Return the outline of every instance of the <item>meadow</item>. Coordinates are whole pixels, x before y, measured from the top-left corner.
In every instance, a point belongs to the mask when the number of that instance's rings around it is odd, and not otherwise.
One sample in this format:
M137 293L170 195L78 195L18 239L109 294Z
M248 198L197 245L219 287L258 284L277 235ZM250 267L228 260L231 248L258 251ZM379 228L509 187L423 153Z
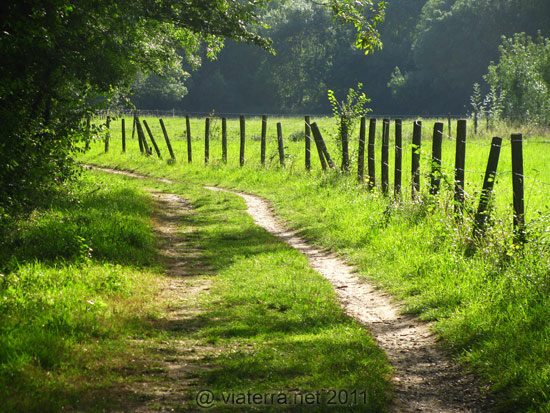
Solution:
M165 122L177 159L175 163L168 161L157 119L148 119L165 159L139 154L137 140L132 140L128 130L127 153L121 154L119 122L112 122L110 151L105 155L102 137L93 143L91 151L81 156L80 161L175 179L182 182L223 186L258 194L270 200L277 214L312 242L332 250L357 267L359 274L377 283L404 303L406 311L433 322L433 328L454 357L486 380L487 388L495 393L502 411L550 411L550 335L548 297L550 290L550 264L548 248L548 185L550 174L544 167L548 158L546 130L519 128L512 130L504 125L486 132L481 124L477 137L468 129L466 156L466 191L469 195L462 220L454 220L451 184L436 197L428 196L426 185L430 167L431 130L434 120L423 120L422 193L419 201L410 201L410 175L407 171L410 160L410 144L412 121L404 121L403 196L398 200L357 183L354 162L349 175L334 171L321 172L317 155L312 153L312 172L304 171L303 119L281 119L287 156L287 168L281 168L278 163L274 126L278 119L268 119L268 162L263 168L259 163L260 119L247 119L246 165L239 167L238 119L228 121L229 151L227 165L222 164L218 120L211 121L210 163L204 163L204 118L192 121L193 163L187 163L184 118L166 118ZM510 132L523 132L526 185L527 244L521 246L514 243L512 231L512 193L509 142ZM472 219L476 209L489 149L490 137L500 135L504 140L492 204L490 226L483 240L472 239ZM338 150L335 143L336 125L331 119L319 119L318 122L332 157L338 160ZM443 171L453 183L454 140L446 138L443 147ZM357 140L355 136L351 151L356 151ZM394 155L390 150L390 165ZM390 167L390 186L393 171Z

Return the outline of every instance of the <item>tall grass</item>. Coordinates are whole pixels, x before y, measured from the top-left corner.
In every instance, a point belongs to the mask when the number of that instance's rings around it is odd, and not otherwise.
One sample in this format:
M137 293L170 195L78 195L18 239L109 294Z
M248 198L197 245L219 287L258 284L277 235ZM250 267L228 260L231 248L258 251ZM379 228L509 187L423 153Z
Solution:
M149 222L151 206L148 198L135 188L117 181L101 179L86 174L76 183L60 187L47 203L39 206L27 217L4 217L0 230L0 402L4 411L58 411L82 398L86 388L107 385L113 376L100 374L96 369L106 348L112 348L112 360L123 356L115 343L138 330L133 320L148 317L156 311L150 303L154 287L144 287L157 277L155 245ZM81 384L83 373L89 376L89 383Z
M492 217L487 236L472 253L471 220L476 207L492 135L501 133L506 143L511 131L482 131L476 136L468 135L466 166L466 191L469 195L464 221L454 221L451 186L435 199L423 193L421 202L411 202L407 191L410 186L410 149L404 152L404 194L399 202L357 184L355 176L333 172L321 173L317 156L312 156L313 172L305 173L303 165L303 142L299 138L303 125L302 120L283 121L285 136L296 135L296 142L287 139L288 167L283 170L277 166L276 156L263 169L259 164L259 142L251 138L247 146L247 160L244 168L238 166L238 134L231 132L228 166L218 161L216 133L211 144L211 164L203 166L200 120L194 122L194 163L186 164L185 144L176 124L168 126L179 162L174 164L141 155L136 151L137 141L129 141L134 148L124 155L114 149L108 154L102 153L102 145L96 145L81 159L87 162L134 170L158 176L167 176L181 181L222 185L257 193L271 200L277 213L312 241L336 251L357 266L360 274L377 282L404 302L407 311L434 322L433 326L455 357L484 377L490 390L496 392L502 411L550 411L550 335L548 297L550 293L548 187L550 172L543 166L547 163L546 138L536 133L545 131L525 131L526 142L524 147L528 236L529 241L522 249L513 244L511 203L512 192L509 146L503 148L492 206ZM432 120L424 120L422 188L425 192L429 165ZM336 153L334 138L336 125L323 119L322 130L331 152ZM451 166L454 161L454 141L445 140L442 160ZM405 145L410 144L412 122L406 121L404 132ZM274 128L270 128L268 153L275 154ZM444 164L444 171L452 182L453 168ZM259 129L259 123L248 126L251 136L253 128Z

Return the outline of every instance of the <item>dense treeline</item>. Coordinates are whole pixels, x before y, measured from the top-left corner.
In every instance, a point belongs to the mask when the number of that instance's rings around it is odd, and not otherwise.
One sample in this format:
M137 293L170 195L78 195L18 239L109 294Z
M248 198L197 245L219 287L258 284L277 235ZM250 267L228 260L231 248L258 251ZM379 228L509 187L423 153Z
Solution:
M173 95L142 96L136 103L143 108L176 108L191 111L298 113L330 113L330 106L325 94L329 88L341 96L350 87L362 82L376 114L461 114L471 111L470 98L474 82L480 82L483 95L489 92L489 85L482 81L491 62L499 59L499 46L503 41L502 36L510 37L521 31L535 38L539 30L543 36L550 36L550 2L545 0L392 0L387 2L385 22L380 28L383 50L366 55L352 46L352 29L333 22L329 9L305 0L279 0L272 3L264 19L272 27L266 31L274 40L276 57L242 44L228 43L215 61L206 61L185 83L189 93L182 99Z
M185 93L183 63L196 68L200 65L201 54L211 58L219 52L225 39L254 44L266 53L273 49L268 34L263 32L265 8L271 0L244 1L240 0L121 0L116 2L76 0L22 0L3 2L0 8L0 122L2 129L0 144L0 218L8 211L26 203L32 204L35 197L71 175L71 154L80 147L78 142L90 137L93 131L85 121L100 108L124 103L133 87L135 100L147 101L147 95L182 97ZM384 12L384 3L372 0L326 0L333 18L354 27L355 44L366 50L378 48L379 36L376 27Z

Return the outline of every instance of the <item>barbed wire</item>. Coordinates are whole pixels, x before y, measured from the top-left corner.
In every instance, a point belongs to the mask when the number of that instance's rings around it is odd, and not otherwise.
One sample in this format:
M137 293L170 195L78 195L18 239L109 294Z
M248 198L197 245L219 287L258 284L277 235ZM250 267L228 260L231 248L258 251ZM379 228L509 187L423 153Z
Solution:
M467 140L469 141L465 141L465 143L477 145L482 146L492 146L492 142L490 143L485 143L479 142L472 140ZM443 132L441 132L442 136L446 137L451 140L456 142L458 140L457 139ZM419 126L423 129L425 129L431 132L433 130L421 124L418 124L418 121L414 121L415 125ZM512 143L508 143L500 145L502 147L510 146L511 144Z

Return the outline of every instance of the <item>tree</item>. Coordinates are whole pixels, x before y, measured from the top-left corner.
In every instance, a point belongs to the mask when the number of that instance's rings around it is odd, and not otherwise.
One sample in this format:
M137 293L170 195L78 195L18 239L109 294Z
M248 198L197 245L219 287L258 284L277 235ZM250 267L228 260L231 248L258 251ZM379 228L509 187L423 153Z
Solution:
M420 102L409 100L410 104L418 104L433 112L442 107L447 111L462 112L468 99L472 84L480 78L491 61L498 57L498 48L502 35L510 36L518 32L525 32L529 35L536 35L538 29L550 34L550 2L545 0L428 0L424 6L415 31L412 49L414 67L402 73L406 81L395 90L397 98L420 96L425 100Z
M496 95L498 90L503 95L503 114L513 120L527 121L540 124L547 124L550 117L550 39L541 36L535 41L524 33L518 33L510 37L503 37L503 44L499 47L500 57L497 63L491 62L488 71L484 78L491 87L492 93Z
M204 47L208 56L214 56L222 48L224 38L254 44L272 52L271 40L258 32L264 25L261 12L269 0L121 0L114 2L82 0L9 0L0 6L0 54L0 123L3 127L0 148L0 209L29 200L41 188L45 188L67 177L71 169L71 156L84 132L82 121L96 109L106 104L113 95L129 88L138 73L163 75L178 72L183 75L179 50L194 67L200 65L199 52ZM383 15L383 2L342 0L330 0L326 3L339 21L353 24L357 30L356 43L368 51L380 44L375 28Z

